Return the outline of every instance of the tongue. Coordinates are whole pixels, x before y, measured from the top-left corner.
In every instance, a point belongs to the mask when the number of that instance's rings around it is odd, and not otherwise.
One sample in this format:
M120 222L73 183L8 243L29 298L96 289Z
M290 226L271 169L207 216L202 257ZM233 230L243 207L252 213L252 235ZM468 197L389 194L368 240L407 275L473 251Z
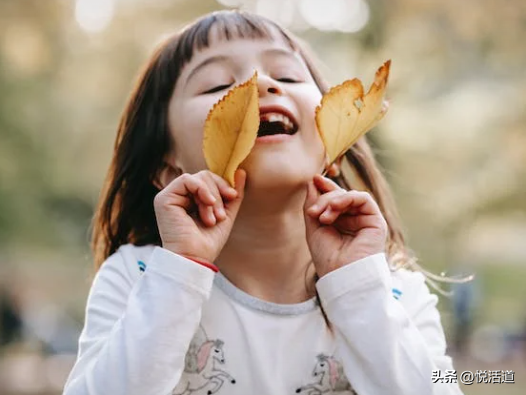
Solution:
M288 134L282 122L272 122L264 121L259 124L261 125L260 126L258 132L258 136L263 136L279 134Z

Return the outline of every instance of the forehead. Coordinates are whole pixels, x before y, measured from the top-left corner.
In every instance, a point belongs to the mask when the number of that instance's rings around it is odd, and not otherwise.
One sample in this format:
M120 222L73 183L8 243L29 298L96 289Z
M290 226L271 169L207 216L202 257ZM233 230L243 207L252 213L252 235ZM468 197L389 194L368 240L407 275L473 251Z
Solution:
M276 26L268 25L260 26L259 29L249 32L245 32L241 30L231 30L227 29L223 26L217 24L210 27L208 34L209 43L208 47L212 47L234 41L244 40L253 41L260 41L279 44L285 46L290 49L292 49L290 42L286 40L282 32Z
M288 54L295 57L301 58L291 45L279 31L275 27L270 27L267 35L259 37L227 36L217 28L212 27L208 36L208 45L201 48L195 48L191 58L186 64L183 69L182 76L187 75L198 65L207 59L219 56L224 56L243 60L247 60L262 53L277 54Z

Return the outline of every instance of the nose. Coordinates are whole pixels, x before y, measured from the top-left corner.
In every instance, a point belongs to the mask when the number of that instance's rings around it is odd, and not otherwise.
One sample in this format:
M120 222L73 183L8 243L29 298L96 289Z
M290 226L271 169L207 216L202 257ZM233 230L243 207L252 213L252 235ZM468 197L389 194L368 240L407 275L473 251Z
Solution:
M263 97L269 94L280 95L284 94L278 83L273 79L265 75L258 75L258 85L259 97Z

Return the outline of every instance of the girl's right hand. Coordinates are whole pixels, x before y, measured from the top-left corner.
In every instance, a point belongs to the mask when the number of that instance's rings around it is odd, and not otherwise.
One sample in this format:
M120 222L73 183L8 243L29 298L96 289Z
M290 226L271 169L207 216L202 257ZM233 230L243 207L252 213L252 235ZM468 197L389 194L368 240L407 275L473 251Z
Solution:
M246 174L245 170L237 170L235 176L235 189L219 176L207 170L203 170L195 174L183 174L175 179L156 195L154 202L154 207L159 231L163 247L175 253L191 258L203 259L212 263L218 256L228 238L243 199Z

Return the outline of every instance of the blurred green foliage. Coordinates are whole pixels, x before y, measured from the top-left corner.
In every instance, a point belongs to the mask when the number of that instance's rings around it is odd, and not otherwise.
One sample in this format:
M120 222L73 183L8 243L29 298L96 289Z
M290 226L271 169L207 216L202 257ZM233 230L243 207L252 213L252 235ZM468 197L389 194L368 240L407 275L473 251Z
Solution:
M369 134L381 163L393 187L407 231L410 246L417 252L423 266L435 272L454 270L458 265L477 274L483 293L477 324L494 323L506 328L515 328L526 320L526 289L522 283L526 277L526 182L526 50L526 3L522 0L429 0L369 0L370 20L363 30L355 33L324 32L304 26L295 32L309 43L322 62L321 67L332 84L358 75L367 85L376 69L386 58L393 61L389 92L391 109L377 129ZM158 41L203 13L223 8L217 1L116 0L115 13L107 28L95 33L83 30L75 18L75 0L1 0L0 13L0 280L19 276L20 284L35 299L53 301L81 320L92 271L88 245L90 221L110 158L119 117L136 75ZM450 329L449 299L441 298L440 307L446 328ZM247 7L257 8L260 1L246 0ZM281 19L283 10L276 10L274 16Z
M368 84L375 69L386 59L394 60L389 90L391 105L388 115L370 137L396 195L411 245L425 266L434 271L448 270L465 261L487 280L487 297L495 301L488 317L500 317L502 304L509 302L514 315L524 313L524 294L517 278L524 275L526 224L526 135L524 131L526 124L526 52L523 48L526 37L526 1L471 0L465 1L370 0L370 22L357 33L322 32L305 26L296 32L312 46L332 84L357 75ZM203 13L223 8L217 1L164 1L123 0L115 2L115 13L109 25L99 33L83 30L75 19L75 2L64 0L1 0L0 5L0 205L0 257L24 271L36 270L29 262L39 259L43 270L62 270L66 264L82 268L71 282L84 285L76 289L78 300L84 300L90 263L88 247L90 221L110 158L118 119L136 75L158 41ZM247 7L258 7L257 0L246 0Z

